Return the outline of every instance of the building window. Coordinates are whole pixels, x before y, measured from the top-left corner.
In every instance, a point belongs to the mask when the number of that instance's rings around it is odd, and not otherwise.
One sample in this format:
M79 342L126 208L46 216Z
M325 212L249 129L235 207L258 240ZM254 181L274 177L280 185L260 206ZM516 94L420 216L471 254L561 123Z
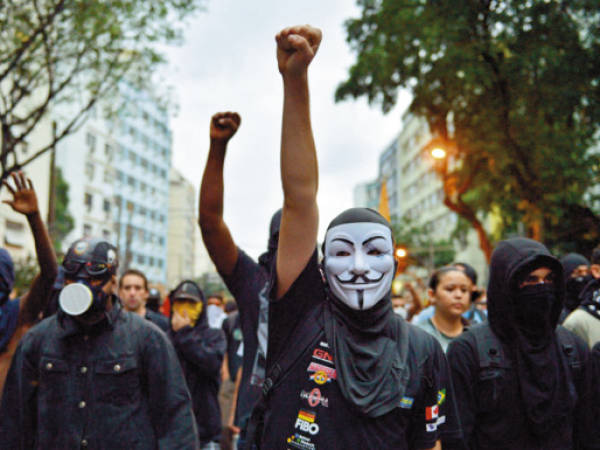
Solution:
M111 160L112 160L113 154L114 152L112 146L108 144L105 144L105 155L106 159Z
M156 262L158 263L158 267L161 268L163 267L163 261L164 260L160 259Z
M111 235L111 234L110 230L103 229L105 230L102 231L103 239L110 241Z
M104 182L109 183L113 182L112 181L112 174L110 169L105 169L104 172L104 176L103 178Z
M9 220L5 222L6 227L4 240L6 245L21 247L24 245L25 235L24 230L24 226L22 223Z
M111 209L111 204L110 200L106 199L105 199L103 203L103 210L104 212L109 213Z
M129 176L127 178L127 182L129 186L134 187L135 187L135 179L133 177Z
M91 211L93 207L93 195L89 193L85 193L84 196L84 204L88 213L91 212Z
M150 256L149 259L149 264L152 268L154 265L154 257Z
M92 226L89 224L84 224L83 227L83 233L84 237L90 237L92 234Z
M145 264L145 256L140 254L138 254L137 257L137 263L142 265Z
M94 164L91 162L86 162L85 167L85 174L88 179L88 181L92 181L94 176Z
M91 133L87 133L86 138L86 143L88 147L89 153L94 153L96 145L96 136L95 136Z
M135 153L130 151L129 154L129 159L131 163L135 165L137 160L137 157Z

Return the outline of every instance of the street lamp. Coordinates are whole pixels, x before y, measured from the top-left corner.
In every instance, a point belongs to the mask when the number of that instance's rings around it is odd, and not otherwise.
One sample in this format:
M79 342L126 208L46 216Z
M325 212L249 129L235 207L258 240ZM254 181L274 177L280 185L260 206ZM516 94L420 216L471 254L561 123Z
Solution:
M405 258L407 255L408 254L406 249L402 247L398 247L396 250L396 257L401 258Z
M440 147L435 147L430 152L432 157L437 160L441 160L446 158L447 154L446 150Z

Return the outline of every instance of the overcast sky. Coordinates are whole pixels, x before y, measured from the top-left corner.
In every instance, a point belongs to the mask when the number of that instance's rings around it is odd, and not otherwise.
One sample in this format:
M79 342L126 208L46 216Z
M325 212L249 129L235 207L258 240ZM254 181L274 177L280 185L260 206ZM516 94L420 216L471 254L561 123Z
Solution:
M344 19L360 15L352 0L264 1L212 0L206 10L187 23L184 46L169 50L168 84L174 86L178 112L171 120L173 135L173 165L198 188L208 151L210 117L214 112L228 110L240 112L242 124L234 138L230 141L225 168L225 219L237 244L251 255L256 256L266 249L269 221L272 213L283 204L279 171L279 151L282 97L282 88L275 57L275 34L286 26L307 23L322 29L323 37L320 49L309 70L312 120L320 167L319 205L320 209L320 240L329 221L342 210L352 206L352 189L358 183L376 177L378 155L400 130L400 117L408 102L408 96L403 94L397 107L385 116L377 106L369 107L365 100L349 100L335 105L333 98L336 85L344 79L354 57L345 41Z

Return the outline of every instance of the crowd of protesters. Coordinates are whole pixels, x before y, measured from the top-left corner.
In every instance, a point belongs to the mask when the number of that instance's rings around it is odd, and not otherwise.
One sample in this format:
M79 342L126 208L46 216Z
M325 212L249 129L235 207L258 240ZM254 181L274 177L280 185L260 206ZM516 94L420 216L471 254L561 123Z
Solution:
M541 243L523 237L501 241L492 254L486 289L478 285L478 273L466 262L456 262L433 271L427 283L406 283L404 293L392 296L392 283L397 273L391 224L377 211L357 207L342 212L328 225L322 246L317 246L318 210L317 204L318 168L310 118L308 68L321 43L321 31L308 25L286 28L276 36L278 67L283 80L284 98L280 157L284 203L271 219L265 252L255 261L237 245L224 219L224 164L228 143L242 124L237 112L216 113L210 120L210 147L200 189L199 225L206 248L233 299L227 300L219 293L206 293L192 280L183 280L162 300L159 291L151 288L144 273L132 267L120 272L117 248L106 240L86 237L73 241L59 267L49 237L41 218L33 185L21 171L4 183L12 199L5 202L27 218L34 238L40 271L25 295L13 299L14 269L8 251L0 250L0 449L364 449L600 449L600 428L593 422L600 410L600 249L590 249L591 260L572 252L559 260Z

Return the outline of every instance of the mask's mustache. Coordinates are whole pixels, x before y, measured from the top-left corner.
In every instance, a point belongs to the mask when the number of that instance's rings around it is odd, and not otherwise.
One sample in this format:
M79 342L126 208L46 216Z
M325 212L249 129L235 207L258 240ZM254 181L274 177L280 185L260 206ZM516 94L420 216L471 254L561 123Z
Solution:
M336 274L336 278L340 283L345 284L367 284L376 283L380 281L381 281L384 276L385 273L382 273L379 277L375 279L371 279L366 276L367 275L361 274L356 274L349 280L343 280L338 276ZM359 280L363 280L359 282L356 281Z

